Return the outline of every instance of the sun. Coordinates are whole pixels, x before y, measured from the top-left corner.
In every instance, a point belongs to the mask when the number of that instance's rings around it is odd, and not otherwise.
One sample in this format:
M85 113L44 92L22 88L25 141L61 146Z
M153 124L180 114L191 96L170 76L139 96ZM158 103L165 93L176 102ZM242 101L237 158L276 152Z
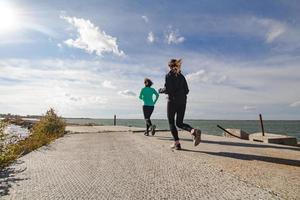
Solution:
M17 28L17 21L18 23L17 17L17 13L15 8L10 4L6 2L0 2L0 34L3 33L11 31Z

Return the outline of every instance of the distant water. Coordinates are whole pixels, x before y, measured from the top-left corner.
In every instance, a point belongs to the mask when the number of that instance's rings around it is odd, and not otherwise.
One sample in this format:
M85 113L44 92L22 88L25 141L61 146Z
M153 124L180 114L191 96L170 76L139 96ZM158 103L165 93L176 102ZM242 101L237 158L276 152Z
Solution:
M241 129L249 133L261 132L260 125L257 120L185 120L186 123L188 123L194 127L199 128L205 133L215 135L222 135L222 130L217 128L217 124L225 128L236 128ZM275 133L297 137L298 141L300 141L300 120L264 120L264 124L265 132ZM113 125L113 119L66 119L68 123L85 124L90 123L94 123L100 125ZM117 119L117 125L131 126L140 127L145 127L145 122L141 119ZM167 120L155 120L155 119L151 121L160 129L169 129Z

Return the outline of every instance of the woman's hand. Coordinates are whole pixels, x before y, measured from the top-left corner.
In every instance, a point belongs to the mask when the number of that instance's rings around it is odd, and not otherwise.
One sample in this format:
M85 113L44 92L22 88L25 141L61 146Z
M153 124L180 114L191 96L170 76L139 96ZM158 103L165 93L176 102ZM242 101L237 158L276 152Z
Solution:
M157 91L160 93L165 93L166 92L166 88L161 88Z

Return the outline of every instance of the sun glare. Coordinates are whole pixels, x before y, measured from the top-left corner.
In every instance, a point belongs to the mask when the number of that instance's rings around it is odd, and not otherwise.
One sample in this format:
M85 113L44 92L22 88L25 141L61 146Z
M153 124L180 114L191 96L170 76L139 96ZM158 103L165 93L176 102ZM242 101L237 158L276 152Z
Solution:
M11 31L17 28L17 14L15 9L12 5L5 2L0 2L0 34L3 33Z

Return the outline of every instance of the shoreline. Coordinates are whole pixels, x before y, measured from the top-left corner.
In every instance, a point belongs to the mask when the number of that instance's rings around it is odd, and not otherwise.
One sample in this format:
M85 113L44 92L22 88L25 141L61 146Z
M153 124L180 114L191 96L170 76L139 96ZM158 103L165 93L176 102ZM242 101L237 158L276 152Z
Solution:
M258 121L258 119L192 119L186 118L183 120L190 121ZM72 119L79 120L112 120L115 118L94 118L76 117L61 117L64 119L69 119L74 120ZM262 121L299 121L300 123L300 119L265 119ZM41 116L39 116L35 118L31 117L28 118L28 117L21 116L22 119L25 120L31 121L35 121L39 120L40 117L43 117ZM145 120L142 118L117 118L117 120ZM167 119L165 118L151 118L151 120L163 120L167 121ZM0 117L0 121L1 120L5 119L5 117Z
M223 135L223 131L222 131L215 126L219 123L224 123L224 128L232 128L241 129L250 134L256 133L260 131L259 125L257 120L196 120L184 120L190 123L195 127L201 129L204 133L212 135ZM268 132L281 135L285 135L297 138L298 144L300 141L300 127L299 129L300 121L291 121L287 120L283 121L271 120L263 120L266 125L266 132ZM75 125L102 126L106 126L113 125L113 119L93 119L71 118L64 118L68 125ZM144 119L117 119L117 125L120 125L132 127L137 127L144 128ZM169 129L168 125L167 120L161 120L153 119L153 122L156 124L158 129ZM33 118L21 118L26 122L34 124L40 120ZM274 127L271 125L274 124ZM289 126L293 126L292 128Z

